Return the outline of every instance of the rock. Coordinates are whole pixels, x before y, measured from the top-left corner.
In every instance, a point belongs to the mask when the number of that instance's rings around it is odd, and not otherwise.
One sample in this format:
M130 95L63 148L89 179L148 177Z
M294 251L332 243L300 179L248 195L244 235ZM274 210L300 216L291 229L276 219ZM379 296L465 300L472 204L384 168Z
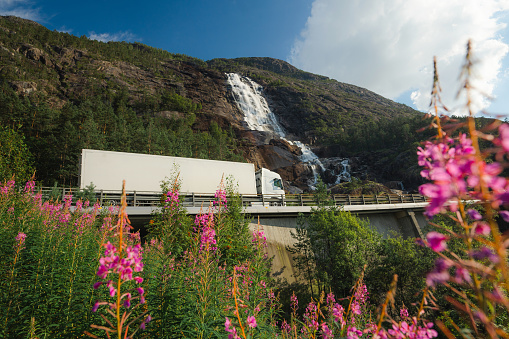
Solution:
M269 142L270 145L273 145L287 150L293 154L297 156L303 155L301 150L298 146L290 144L289 142L283 139L277 138L279 139L271 139Z
M287 150L273 145L262 145L258 147L258 151L263 159L265 165L267 165L263 167L273 170L284 167L291 166L300 160L293 154Z
M37 85L35 82L19 81L13 81L9 83L12 88L19 94L26 95L31 93L37 90Z
M20 52L24 55L29 59L36 61L39 61L47 66L51 67L53 66L53 62L51 62L50 58L46 53L39 49L27 44L25 44L20 48Z

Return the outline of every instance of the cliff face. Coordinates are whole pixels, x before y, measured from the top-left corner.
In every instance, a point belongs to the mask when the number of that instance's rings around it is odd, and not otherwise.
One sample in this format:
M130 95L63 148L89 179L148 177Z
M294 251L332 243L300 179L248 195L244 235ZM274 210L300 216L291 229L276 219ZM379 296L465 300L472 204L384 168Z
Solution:
M56 111L64 110L70 104L78 105L94 97L108 98L122 96L130 107L139 115L164 116L177 119L187 112L182 106L165 104L166 97L185 101L186 105L193 105L196 116L191 128L197 133L207 131L214 121L220 127L232 131L238 143L235 151L256 166L278 171L285 179L296 187L305 188L307 179L313 174L300 162L299 149L285 141L248 129L228 87L225 72L235 72L249 77L263 86L263 94L281 124L294 140L300 140L312 146L316 153L331 157L344 155L345 148L338 136L346 130L361 126L367 121L375 122L396 117L411 117L418 114L406 106L398 104L367 90L299 70L286 62L269 58L216 59L205 62L191 57L170 53L137 43L103 43L73 36L66 33L51 32L37 23L13 17L0 17L0 76L20 97L29 98L35 102L43 102Z

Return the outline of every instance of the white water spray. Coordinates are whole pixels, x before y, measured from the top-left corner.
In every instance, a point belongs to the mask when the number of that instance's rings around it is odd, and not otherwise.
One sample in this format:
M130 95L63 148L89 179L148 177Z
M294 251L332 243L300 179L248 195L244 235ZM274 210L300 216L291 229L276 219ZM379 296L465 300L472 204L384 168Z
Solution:
M340 163L342 167L342 170L337 176L335 184L339 184L342 182L349 181L347 182L351 181L350 167L349 160L350 159L343 159Z
M319 174L318 167L323 171L326 170L316 154L312 152L309 146L299 141L291 141L286 138L286 133L274 114L270 109L265 99L262 94L263 87L247 77L242 77L238 74L234 73L227 73L227 80L231 87L233 92L234 99L238 106L245 116L245 121L250 129L265 132L270 132L292 144L294 144L300 148L303 154L300 157L301 161L308 164L313 171L314 179L313 185L316 185Z

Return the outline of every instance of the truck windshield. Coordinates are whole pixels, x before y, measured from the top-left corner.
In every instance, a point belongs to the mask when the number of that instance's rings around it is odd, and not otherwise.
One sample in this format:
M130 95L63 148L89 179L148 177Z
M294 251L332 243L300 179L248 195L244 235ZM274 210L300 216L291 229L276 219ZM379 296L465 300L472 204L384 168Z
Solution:
M282 190L283 188L282 180L280 179L273 179L273 184L274 188L278 188Z

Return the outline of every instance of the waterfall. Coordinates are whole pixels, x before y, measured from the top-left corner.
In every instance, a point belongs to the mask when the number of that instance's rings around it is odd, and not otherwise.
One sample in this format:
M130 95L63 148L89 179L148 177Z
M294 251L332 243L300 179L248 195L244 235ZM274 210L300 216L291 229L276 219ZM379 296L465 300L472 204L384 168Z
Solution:
M299 141L293 141L286 139L286 131L279 123L275 115L270 109L267 102L262 94L263 87L247 77L243 77L235 73L227 73L227 80L232 89L234 99L238 107L244 114L244 119L250 129L260 131L272 133L290 143L300 148L302 152L300 158L302 162L307 163L313 172L314 178L313 186L316 185L319 174L319 167L323 172L325 169L318 157L307 145Z
M342 159L340 163L342 167L342 171L337 175L335 184L340 184L343 180L343 182L348 181L348 182L351 181L350 167L349 160L350 159Z
M238 74L234 73L227 73L228 81L232 88L234 99L240 110L244 113L245 117L244 119L250 129L260 131L271 132L284 139L286 135L284 130L277 120L276 116L274 114L270 109L266 100L262 95L262 86L258 84L246 77L242 77Z

